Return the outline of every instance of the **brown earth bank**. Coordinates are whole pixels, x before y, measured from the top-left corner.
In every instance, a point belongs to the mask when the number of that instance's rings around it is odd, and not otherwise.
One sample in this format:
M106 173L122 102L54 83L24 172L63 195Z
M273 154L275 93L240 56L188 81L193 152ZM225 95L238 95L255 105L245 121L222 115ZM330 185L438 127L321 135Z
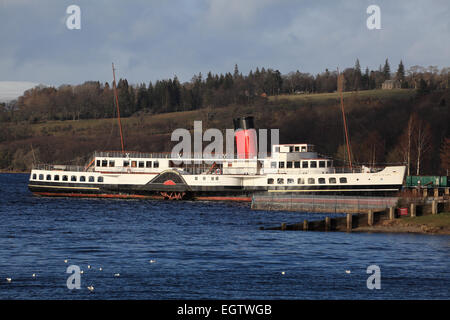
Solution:
M393 233L412 233L427 234L446 235L450 235L450 212L442 213L435 215L420 216L416 217L400 218L393 220L385 220L374 226L358 227L352 230L352 232L370 232Z

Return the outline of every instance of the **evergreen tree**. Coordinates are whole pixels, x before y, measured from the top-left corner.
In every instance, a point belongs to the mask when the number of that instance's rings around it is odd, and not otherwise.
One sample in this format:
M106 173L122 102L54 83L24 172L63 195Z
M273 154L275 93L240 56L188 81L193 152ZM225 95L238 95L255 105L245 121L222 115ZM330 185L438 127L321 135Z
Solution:
M239 71L238 66L239 65L235 64L233 76L234 79L237 79L239 76Z
M383 69L382 74L383 72L384 80L389 80L391 76L390 74L391 70L390 72L390 66L388 60L389 59L386 59Z
M402 60L401 60L398 67L396 74L396 80L401 81L403 85L403 83L405 79L405 73L404 66Z
M356 59L354 70L354 82L353 89L356 90L360 89L361 87L361 82L362 76L360 64L359 59Z

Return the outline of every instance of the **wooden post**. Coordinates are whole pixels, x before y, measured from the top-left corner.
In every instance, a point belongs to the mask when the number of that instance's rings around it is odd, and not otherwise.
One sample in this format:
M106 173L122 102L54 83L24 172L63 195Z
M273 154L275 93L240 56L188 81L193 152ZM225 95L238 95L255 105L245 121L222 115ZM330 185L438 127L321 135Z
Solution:
M347 221L346 219L347 223L347 231L351 231L352 227L352 215L351 213L347 213L347 217L346 215Z
M423 188L423 197L428 197L428 189L427 188Z
M304 220L303 223L303 229L304 231L308 231L308 220Z
M389 207L389 220L394 220L395 218L395 208L393 207Z
M368 224L369 226L373 226L374 220L374 215L373 210L369 210L368 213L367 218L368 216Z
M284 230L282 231L286 230L286 223L282 223L281 226L281 230Z
M410 216L412 217L416 217L416 205L413 203L411 203L410 208Z
M330 222L330 217L326 217L325 220L325 229L326 231L330 231L331 221Z
M432 203L432 215L436 215L438 212L438 204L437 200L433 200Z
M434 190L434 196L435 198L439 197L439 190L440 189L436 188Z
M446 187L445 190L445 195L450 195L450 188L448 187Z

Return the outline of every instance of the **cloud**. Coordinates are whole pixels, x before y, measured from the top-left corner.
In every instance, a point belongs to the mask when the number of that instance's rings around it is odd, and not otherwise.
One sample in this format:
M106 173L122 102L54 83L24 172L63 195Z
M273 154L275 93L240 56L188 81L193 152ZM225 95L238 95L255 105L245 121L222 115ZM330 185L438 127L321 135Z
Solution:
M119 77L126 77L132 83L146 82L177 75L181 81L188 81L195 74L211 71L217 73L232 72L235 63L243 73L261 66L278 69L283 73L298 70L315 73L328 69L350 67L358 57L362 67L377 68L388 56L392 68L403 58L407 67L415 64L447 66L450 53L449 2L441 0L425 2L419 0L405 1L377 0L382 16L382 30L370 30L366 29L367 7L372 1L344 1L250 0L242 1L234 0L150 1L64 0L18 1L2 0L0 8L0 80L17 80L58 85L64 83L79 83L89 80L111 81L111 61L117 65ZM81 6L82 30L68 30L65 25L66 7L72 4Z

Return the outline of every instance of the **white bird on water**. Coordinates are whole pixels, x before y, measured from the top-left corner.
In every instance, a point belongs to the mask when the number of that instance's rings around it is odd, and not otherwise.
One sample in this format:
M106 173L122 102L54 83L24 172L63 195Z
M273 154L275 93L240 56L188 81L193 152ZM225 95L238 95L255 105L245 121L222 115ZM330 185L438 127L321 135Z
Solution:
M349 270L344 271L348 274L350 274L352 272Z
M9 283L11 283L12 279L10 278L6 278L6 281Z
M89 265L86 267L89 269L91 269L91 266Z
M285 271L282 271L281 274L284 275L285 275Z
M87 289L91 292L95 291L94 290L94 286L92 285L90 286L88 286Z
M149 263L155 263L157 261L155 260L151 259L153 260L149 260Z
M104 270L100 267L99 270L100 271Z
M34 272L32 275L33 278L36 278L36 274Z
M81 269L80 274L84 274L84 271L82 270Z
M68 260L66 259L65 258L64 263L68 263Z
M115 277L119 277L121 275L119 273L115 273L114 276Z

